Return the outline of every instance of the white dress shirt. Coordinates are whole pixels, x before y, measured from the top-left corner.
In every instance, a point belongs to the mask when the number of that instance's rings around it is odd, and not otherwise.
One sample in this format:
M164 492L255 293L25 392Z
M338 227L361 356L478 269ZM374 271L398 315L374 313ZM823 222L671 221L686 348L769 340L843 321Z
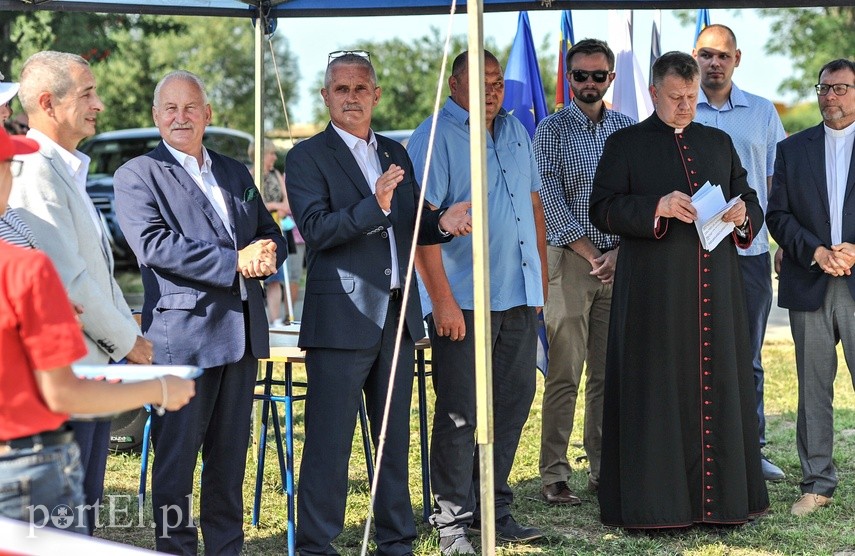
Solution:
M377 151L377 141L373 131L369 130L370 135L368 142L347 132L332 124L333 127L349 148L372 192L376 194L376 181L383 174ZM387 229L391 255L391 276L390 289L396 289L401 287L394 231L391 226ZM388 216L392 212L383 210L384 214Z

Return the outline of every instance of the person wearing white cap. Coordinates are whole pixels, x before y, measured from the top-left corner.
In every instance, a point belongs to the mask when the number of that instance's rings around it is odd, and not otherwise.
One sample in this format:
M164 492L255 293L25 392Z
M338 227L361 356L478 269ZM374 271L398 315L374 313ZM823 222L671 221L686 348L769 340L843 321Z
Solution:
M17 93L19 88L19 84L14 82L3 82L4 77L2 73L0 73L0 123L5 122L12 114L10 103Z

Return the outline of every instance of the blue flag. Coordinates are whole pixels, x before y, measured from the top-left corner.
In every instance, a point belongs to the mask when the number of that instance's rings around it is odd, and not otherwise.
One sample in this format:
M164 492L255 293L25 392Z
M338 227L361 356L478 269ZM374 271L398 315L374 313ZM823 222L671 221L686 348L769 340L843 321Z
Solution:
M518 29L509 56L504 75L505 81L505 94L503 106L507 111L517 117L529 132L530 136L534 136L537 123L547 115L546 101L527 12L522 11L519 16Z
M699 35L703 29L711 24L709 9L700 9L698 10L694 40L692 46L696 44Z
M572 91L567 80L565 64L567 52L575 43L573 32L572 14L570 10L563 10L561 20L561 35L559 48L558 63L558 70L556 79L556 89L555 110L557 111L568 105L572 98Z

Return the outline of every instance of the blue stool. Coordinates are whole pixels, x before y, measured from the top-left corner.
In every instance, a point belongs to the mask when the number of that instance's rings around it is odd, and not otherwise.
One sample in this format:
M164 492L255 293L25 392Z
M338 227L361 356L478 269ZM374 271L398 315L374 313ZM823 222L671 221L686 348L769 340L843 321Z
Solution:
M295 541L295 495L293 437L293 402L305 400L305 394L294 395L294 387L305 388L307 383L293 381L293 363L305 363L305 353L297 347L272 347L268 358L259 361L259 365L264 365L264 376L256 384L263 387L263 392L254 395L254 401L262 401L262 409L258 448L255 489L252 516L252 526L258 525L260 513L263 474L267 444L268 423L272 411L274 435L280 471L287 500L287 543L289 556L293 556L296 552ZM365 454L369 482L373 481L374 467L373 454L364 399L359 406L359 420ZM284 363L285 371L284 380L273 380L273 367L276 362ZM283 441L277 404L283 404L285 437ZM284 395L278 395L271 392L274 387L284 387Z

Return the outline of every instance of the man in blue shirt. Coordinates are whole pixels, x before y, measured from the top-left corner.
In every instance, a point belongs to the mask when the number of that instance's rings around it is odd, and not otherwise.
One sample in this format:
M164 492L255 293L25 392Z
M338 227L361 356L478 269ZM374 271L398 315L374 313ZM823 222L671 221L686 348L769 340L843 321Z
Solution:
M535 528L518 525L509 511L513 496L508 479L523 426L527 420L535 389L536 329L538 307L543 306L546 274L545 223L539 192L541 184L528 134L520 122L501 108L504 95L503 70L494 55L485 51L485 79L487 143L487 169L493 383L495 512L497 537L507 542L533 541L543 535ZM436 401L431 444L431 476L437 510L430 520L440 533L440 547L443 554L475 554L466 533L477 528L477 460L474 437L476 422L474 340L470 332L474 325L472 240L466 237L441 246L418 246L416 265L422 282L421 293L432 346L432 366ZM449 82L451 97L439 113L429 175L424 184L426 201L436 208L471 199L469 144L469 105L467 52L456 57ZM407 145L418 177L423 176L432 121L431 117L417 128Z
M732 81L732 76L742 57L735 36L729 27L717 24L706 27L699 36L693 54L700 67L701 81L695 121L724 131L730 135L742 163L748 173L748 184L756 191L762 208L766 212L777 143L786 137L779 117L772 103L766 99L740 90ZM753 244L747 249L738 249L740 268L743 280L753 361L756 402L761 447L765 445L764 380L761 353L773 297L771 278L768 231L765 225L755 233ZM777 481L785 478L784 472L764 457L761 461L765 480Z

